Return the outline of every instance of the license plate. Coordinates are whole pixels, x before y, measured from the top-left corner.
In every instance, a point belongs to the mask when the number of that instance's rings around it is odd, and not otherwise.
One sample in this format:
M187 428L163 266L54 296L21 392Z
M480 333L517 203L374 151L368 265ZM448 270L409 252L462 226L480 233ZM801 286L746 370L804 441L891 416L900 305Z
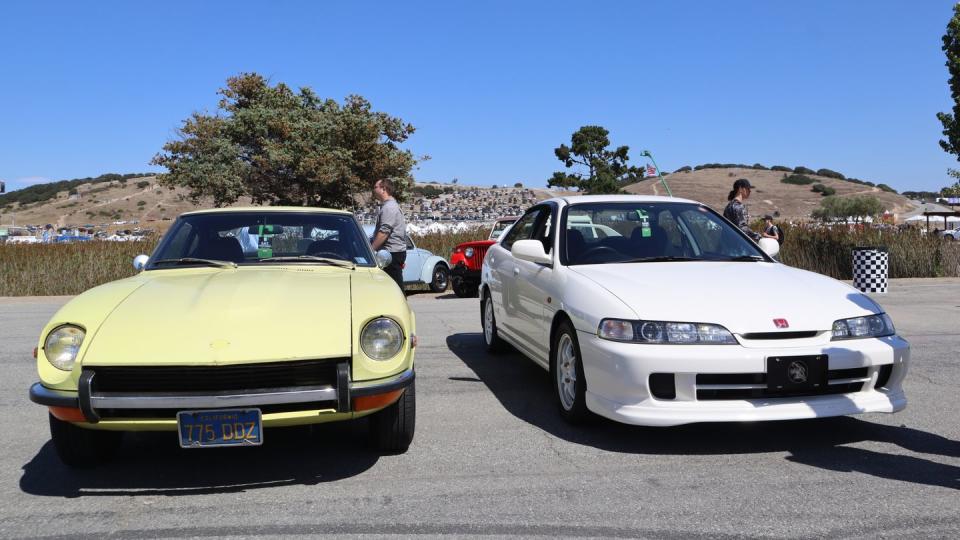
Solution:
M219 447L228 446L255 446L262 445L261 411L257 409L228 409L224 410L182 411L177 414L180 447L187 448Z
M789 393L795 391L806 391L825 388L828 384L827 377L828 359L827 355L811 355L803 356L767 357L767 375L766 379L768 390L775 392Z

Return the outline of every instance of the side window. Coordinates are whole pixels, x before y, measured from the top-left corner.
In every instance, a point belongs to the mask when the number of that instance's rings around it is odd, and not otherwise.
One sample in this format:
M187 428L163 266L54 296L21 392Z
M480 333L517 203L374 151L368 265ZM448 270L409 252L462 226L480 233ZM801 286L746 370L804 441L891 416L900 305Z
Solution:
M519 219L510 230L508 234L500 244L509 251L516 240L522 240L532 238L537 219L543 211L542 207L529 212Z
M531 238L542 242L545 253L550 254L553 243L553 223L554 221L552 213L549 209L544 209L541 213L542 217L535 225L535 232Z
M414 244L409 236L406 236L406 249L408 250L412 250L416 249L415 245Z

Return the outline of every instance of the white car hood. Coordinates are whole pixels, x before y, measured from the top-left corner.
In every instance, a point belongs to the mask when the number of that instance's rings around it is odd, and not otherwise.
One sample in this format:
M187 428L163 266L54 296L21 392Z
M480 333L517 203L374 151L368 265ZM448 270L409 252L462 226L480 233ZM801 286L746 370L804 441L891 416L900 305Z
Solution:
M837 319L873 314L882 311L879 305L853 288L831 278L780 264L757 262L689 262L675 262L587 265L570 266L570 270L588 278L609 291L637 313L637 318L647 320L699 322L720 324L734 333L818 330L830 330ZM773 319L787 319L790 329L777 329Z

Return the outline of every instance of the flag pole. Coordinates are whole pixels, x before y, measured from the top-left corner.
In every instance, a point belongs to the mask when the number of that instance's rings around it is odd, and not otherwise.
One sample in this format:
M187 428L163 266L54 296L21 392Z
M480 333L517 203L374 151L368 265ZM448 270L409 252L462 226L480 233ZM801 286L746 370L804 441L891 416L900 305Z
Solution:
M644 150L641 152L641 156L648 157L653 164L659 178L668 195L672 197L673 195L658 166L650 151L648 150Z

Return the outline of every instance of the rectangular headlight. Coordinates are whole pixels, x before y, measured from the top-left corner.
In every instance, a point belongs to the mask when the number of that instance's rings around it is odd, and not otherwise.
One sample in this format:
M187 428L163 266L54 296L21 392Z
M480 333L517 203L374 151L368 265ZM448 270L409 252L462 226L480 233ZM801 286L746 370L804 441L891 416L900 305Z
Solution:
M834 321L832 329L832 340L858 339L863 338L881 337L894 335L895 329L891 319L885 313L883 314L851 318Z
M658 321L641 321L614 319L603 319L600 324L598 330L598 337L609 340L616 341L652 344L706 344L729 345L738 343L732 334L722 326L714 324L702 323Z

